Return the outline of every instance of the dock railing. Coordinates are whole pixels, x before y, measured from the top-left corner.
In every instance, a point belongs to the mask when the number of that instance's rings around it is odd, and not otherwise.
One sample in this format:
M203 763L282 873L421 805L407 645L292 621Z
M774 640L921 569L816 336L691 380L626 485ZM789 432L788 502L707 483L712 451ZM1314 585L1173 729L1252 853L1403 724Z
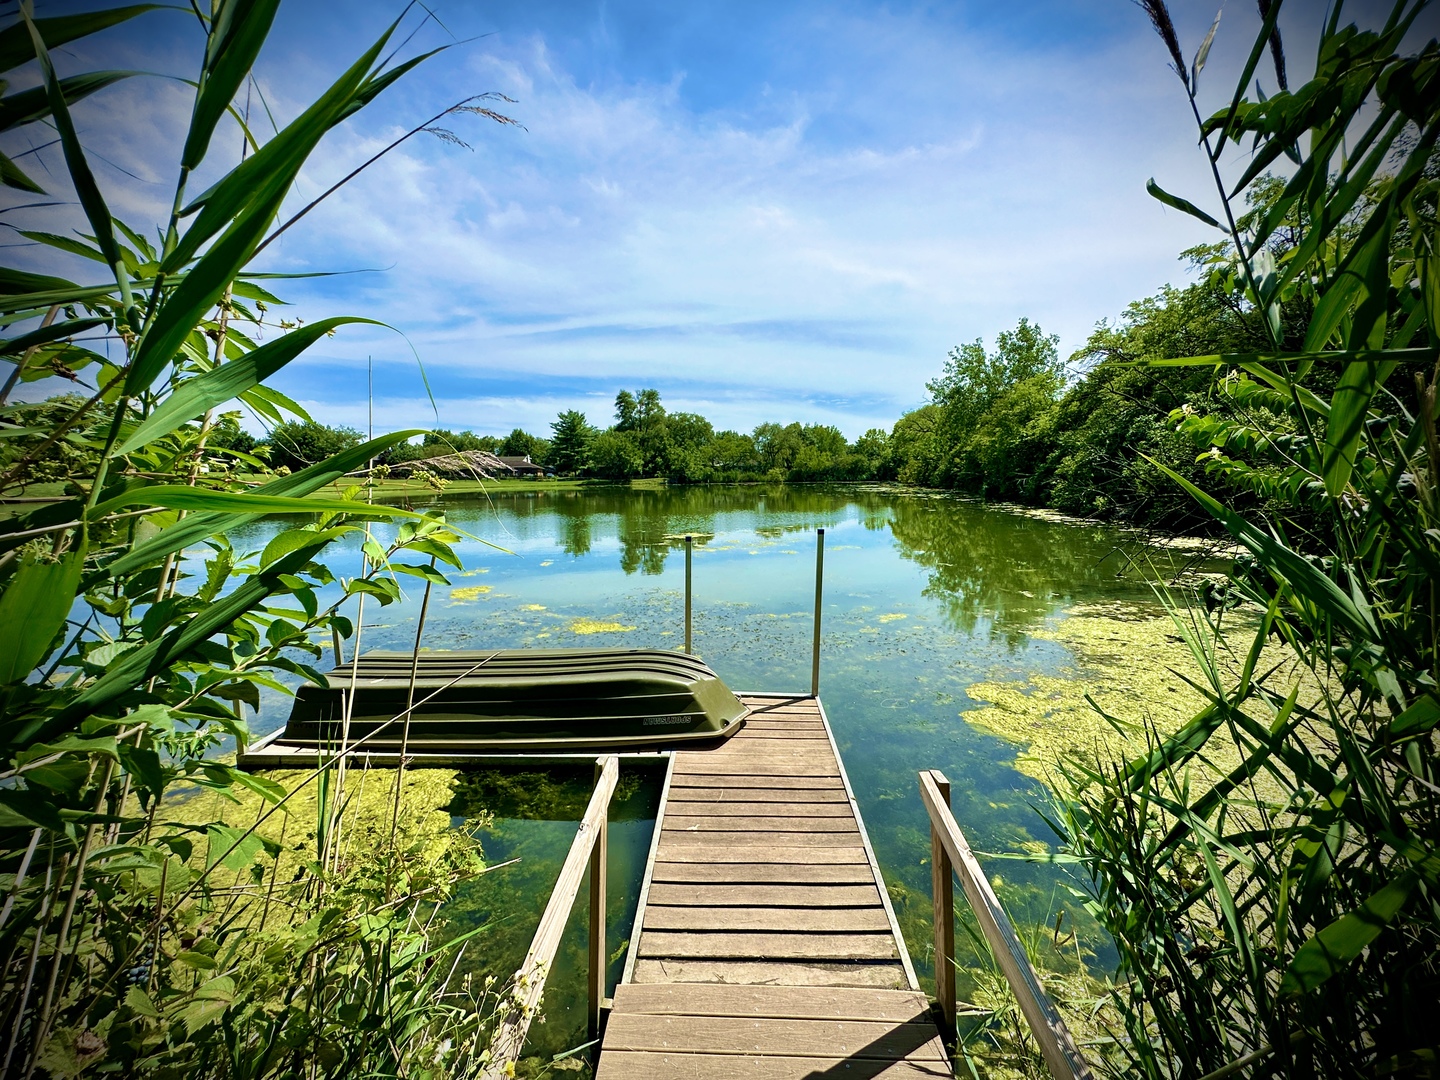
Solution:
M589 871L588 1021L591 1040L599 1036L605 997L607 964L605 908L608 808L617 783L619 758L611 754L596 759L596 785L523 963L514 976L514 993L490 1043L490 1059L482 1078L492 1080L514 1075L511 1067L521 1054L531 1022L535 1015L568 919L587 867Z
M1056 1080L1093 1080L1093 1074L1054 1005L1046 993L1007 916L953 816L950 805L950 783L937 769L919 772L921 797L930 819L932 848L932 885L934 906L936 995L949 1032L953 1032L956 1019L953 876L957 875L996 961L1009 984L1047 1064Z

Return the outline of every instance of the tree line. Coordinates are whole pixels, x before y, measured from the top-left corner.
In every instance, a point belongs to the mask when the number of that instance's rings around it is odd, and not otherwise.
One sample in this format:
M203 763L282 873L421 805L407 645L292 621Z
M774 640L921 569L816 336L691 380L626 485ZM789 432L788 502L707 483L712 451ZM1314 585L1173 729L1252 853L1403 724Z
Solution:
M481 451L503 456L525 457L561 475L619 481L660 477L675 483L767 481L853 481L894 479L886 451L889 435L882 429L873 429L851 443L837 426L765 422L749 433L716 429L708 419L695 413L666 411L658 390L644 389L634 393L624 389L617 394L613 424L601 430L579 410L563 410L550 426L549 438L516 428L504 436L438 429L386 451L376 461L389 465L416 462L459 452ZM220 416L210 434L208 447L232 457L240 456L294 471L360 444L365 436L353 428L304 419L277 424L259 439L240 427L238 412Z

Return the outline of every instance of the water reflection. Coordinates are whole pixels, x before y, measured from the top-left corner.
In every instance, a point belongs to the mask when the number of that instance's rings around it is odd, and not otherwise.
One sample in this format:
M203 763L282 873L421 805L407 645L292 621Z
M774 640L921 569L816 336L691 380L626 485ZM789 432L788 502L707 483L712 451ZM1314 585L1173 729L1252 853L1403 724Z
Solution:
M1038 519L941 496L854 486L764 486L552 491L435 498L463 529L514 552L510 556L469 541L462 545L468 576L435 591L424 640L428 648L559 646L678 647L683 619L683 536L695 536L695 648L737 690L802 691L808 687L815 527L827 527L822 695L917 969L929 975L930 937L928 820L918 798L916 771L936 767L950 776L955 813L978 851L1013 851L1054 839L1036 810L1045 791L1013 767L1017 746L966 722L974 684L1061 673L1075 662L1064 647L1035 633L1077 602L1150 599L1148 585L1111 555L1127 540L1114 530ZM451 908L458 929L494 922L470 961L473 970L505 976L520 962L590 792L587 768L470 775L459 785L452 812L460 823L488 810L497 816L482 836L491 861L521 860L464 889ZM612 811L612 976L618 973L652 824L659 783L628 773ZM1050 924L1060 910L1103 965L1106 945L1068 890L1062 868L1020 863L991 863L1002 899L1019 919ZM558 1051L583 1039L584 911L576 910L552 979L540 1045ZM365 648L410 648L419 607L417 594L381 610L367 608ZM327 560L336 574L353 574L360 558L358 541L341 547ZM283 722L287 705L270 697L255 728L263 732ZM277 527L267 522L236 538L237 548L260 548Z

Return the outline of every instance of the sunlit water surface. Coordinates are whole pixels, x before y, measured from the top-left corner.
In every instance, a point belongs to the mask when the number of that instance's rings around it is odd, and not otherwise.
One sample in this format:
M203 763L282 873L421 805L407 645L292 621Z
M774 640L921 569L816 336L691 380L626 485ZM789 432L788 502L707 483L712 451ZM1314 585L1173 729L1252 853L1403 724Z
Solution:
M510 553L467 540L459 546L467 569L433 594L421 647L431 649L596 646L680 648L683 638L684 534L694 535L694 650L735 690L808 692L817 527L826 528L821 694L910 950L926 983L930 974L929 832L917 785L917 770L936 767L950 777L956 817L978 851L1015 853L1026 842L1054 839L1038 812L1046 792L1013 766L1018 746L966 723L966 712L982 706L965 692L973 684L1056 672L1075 663L1063 645L1031 635L1079 601L1150 601L1147 584L1122 575L1124 537L1110 528L1046 520L942 496L854 487L787 486L549 491L539 484L534 492L434 499L452 522ZM586 770L471 775L459 788L451 811L459 828L481 807L496 816L480 833L489 862L519 861L464 885L447 911L455 930L491 923L464 958L470 971L504 977L519 966L583 810L591 781ZM659 775L626 769L612 812L609 873L611 980L620 974L659 795ZM531 1049L549 1055L584 1042L585 892L583 888L547 992L544 1023L533 1029ZM1102 968L1110 963L1107 947L1087 926L1061 868L1020 862L990 863L1006 905L1018 922L1051 923L1063 908ZM401 604L366 608L364 648L411 649L423 586L403 578L410 594ZM280 525L263 522L230 537L238 550L259 550ZM336 574L353 575L359 566L359 543L333 548L326 560ZM256 728L263 733L283 724L289 704L277 694L266 698Z

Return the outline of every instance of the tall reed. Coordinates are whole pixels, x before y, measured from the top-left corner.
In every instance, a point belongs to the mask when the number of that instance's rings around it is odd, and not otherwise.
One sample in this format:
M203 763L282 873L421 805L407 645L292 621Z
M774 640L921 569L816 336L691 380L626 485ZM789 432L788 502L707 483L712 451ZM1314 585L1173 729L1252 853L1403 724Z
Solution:
M1440 996L1440 791L1436 767L1440 551L1436 387L1440 372L1440 241L1436 211L1440 174L1440 45L1407 46L1424 4L1400 0L1377 31L1341 24L1341 4L1333 5L1319 28L1314 75L1291 92L1277 25L1282 3L1261 1L1262 20L1232 98L1207 118L1199 105L1205 63L1218 32L1212 28L1188 68L1164 0L1144 0L1193 109L1215 186L1213 214L1150 183L1151 194L1224 233L1212 272L1243 305L1263 316L1274 345L1267 351L1158 361L1215 368L1216 408L1171 417L1196 443L1209 470L1259 495L1264 512L1243 516L1172 471L1164 472L1224 526L1243 549L1225 596L1199 621L1176 618L1195 656L1193 683L1209 702L1188 724L1133 761L1099 765L1072 762L1054 807L1054 825L1091 876L1092 908L1120 949L1120 971L1112 995L1125 1027L1110 1064L1117 1073L1150 1077L1434 1075L1434 1007ZM1254 616L1254 633L1223 663L1236 606ZM1281 89L1269 97L1248 92L1267 48ZM1288 175L1277 182L1265 174L1284 160ZM1284 663L1268 662L1276 644L1288 654Z

